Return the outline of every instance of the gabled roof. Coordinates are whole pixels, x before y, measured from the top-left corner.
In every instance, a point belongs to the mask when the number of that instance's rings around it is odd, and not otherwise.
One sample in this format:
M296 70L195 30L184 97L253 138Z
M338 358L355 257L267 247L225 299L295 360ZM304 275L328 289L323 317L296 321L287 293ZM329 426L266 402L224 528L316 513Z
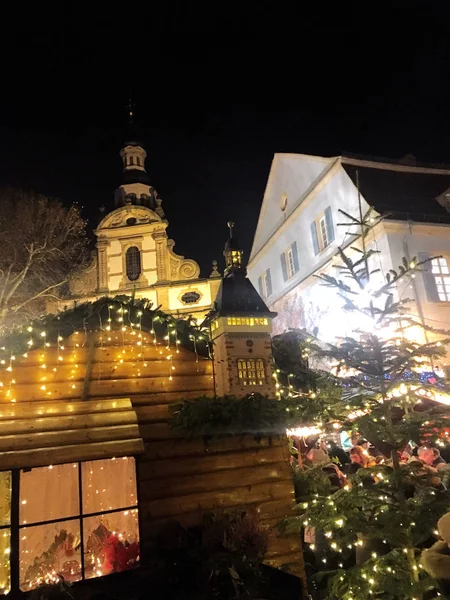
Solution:
M344 169L356 185L358 171L360 192L368 203L374 207L377 212L392 219L436 223L450 223L450 214L437 199L450 188L450 168L444 166L440 167L420 167L408 164L372 161L342 157L341 161Z
M250 263L265 245L295 210L322 186L327 184L335 174L344 169L356 186L356 171L359 171L359 183L362 197L380 213L393 219L435 223L450 223L450 213L446 211L447 198L442 195L450 188L450 165L417 165L414 158L410 156L402 161L390 161L386 159L371 159L347 156L329 157L276 153L274 157L262 203L250 258ZM447 204L450 208L450 194ZM436 199L440 196L441 203Z
M292 154L276 153L273 159L263 199L250 257L250 263L253 258L291 214L308 196L330 172L339 159L335 157L329 158L299 154Z
M268 308L244 272L235 272L223 278L217 296L215 304L214 316L276 316Z

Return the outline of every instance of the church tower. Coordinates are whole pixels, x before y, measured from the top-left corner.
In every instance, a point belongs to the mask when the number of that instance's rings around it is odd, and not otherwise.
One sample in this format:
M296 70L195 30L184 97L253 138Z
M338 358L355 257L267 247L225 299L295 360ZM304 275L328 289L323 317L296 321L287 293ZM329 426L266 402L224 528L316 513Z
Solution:
M164 217L164 212L162 208L162 201L159 197L155 189L150 185L145 164L147 153L143 144L140 140L141 135L134 121L134 113L130 102L129 109L128 124L126 140L120 152L120 156L122 160L122 180L115 192L115 206L116 208L129 204L139 206L144 206L153 210L162 218Z
M273 377L273 365L271 341L270 337L272 320L277 314L270 311L247 277L243 261L243 252L233 233L233 223L229 221L230 236L225 245L224 254L226 267L225 274L220 286L211 319L211 332L214 349L214 360L216 393L218 396L231 395L242 397L254 391L275 399L275 381Z
M103 210L101 219L94 232L97 239L96 251L89 266L74 274L69 284L73 302L93 300L102 296L131 295L145 300L164 311L182 318L194 318L200 323L210 311L221 281L215 260L209 277L200 277L200 268L197 262L175 252L175 241L168 236L169 222L162 208L162 200L150 184L146 170L147 153L140 132L135 125L133 111L130 104L126 140L120 151L122 171L120 183L115 192L112 210Z

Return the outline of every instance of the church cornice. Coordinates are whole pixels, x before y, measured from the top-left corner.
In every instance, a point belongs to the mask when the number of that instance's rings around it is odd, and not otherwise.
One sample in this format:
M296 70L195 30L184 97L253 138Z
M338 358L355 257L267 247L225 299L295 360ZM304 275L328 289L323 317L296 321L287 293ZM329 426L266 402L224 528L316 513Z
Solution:
M99 224L95 231L97 235L101 232L103 233L106 230L116 230L119 228L132 228L134 229L144 225L155 224L159 223L167 226L167 222L153 210L144 206L139 206L128 204L116 209L105 216ZM136 221L131 222L132 218Z

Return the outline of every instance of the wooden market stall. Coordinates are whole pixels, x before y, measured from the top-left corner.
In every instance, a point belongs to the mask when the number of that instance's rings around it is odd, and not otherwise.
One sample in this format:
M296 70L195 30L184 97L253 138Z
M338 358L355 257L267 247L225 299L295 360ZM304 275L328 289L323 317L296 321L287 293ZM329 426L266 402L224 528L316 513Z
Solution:
M18 349L25 339L29 349L24 352L6 347L0 377L0 491L0 549L8 553L11 561L0 567L0 590L31 589L44 581L55 581L61 571L69 581L111 573L118 564L135 566L140 558L143 563L160 530L172 519L184 526L198 524L207 511L240 507L259 512L262 522L274 528L265 562L278 568L286 568L303 577L303 565L298 539L278 536L275 525L291 511L295 498L285 439L256 441L251 435L212 440L206 445L202 440L188 441L182 431L171 428L170 421L177 402L206 395L214 401L213 364L195 334L187 337L174 326L153 324L144 328L143 320L111 324L111 316L95 327L85 318L84 325L69 333L67 327L56 335L40 328L23 334Z

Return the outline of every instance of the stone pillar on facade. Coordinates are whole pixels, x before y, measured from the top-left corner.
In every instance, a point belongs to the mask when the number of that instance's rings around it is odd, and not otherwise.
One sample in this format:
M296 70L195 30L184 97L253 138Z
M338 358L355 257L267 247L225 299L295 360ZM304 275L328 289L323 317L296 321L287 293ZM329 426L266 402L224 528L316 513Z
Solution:
M156 256L157 278L158 282L168 281L169 277L168 276L167 253L166 251L167 245L167 235L165 231L156 231L151 235L155 241L156 249Z
M108 283L108 271L107 254L107 250L108 242L105 240L100 240L97 242L98 260L98 291L102 293L104 292L107 293L109 288Z

